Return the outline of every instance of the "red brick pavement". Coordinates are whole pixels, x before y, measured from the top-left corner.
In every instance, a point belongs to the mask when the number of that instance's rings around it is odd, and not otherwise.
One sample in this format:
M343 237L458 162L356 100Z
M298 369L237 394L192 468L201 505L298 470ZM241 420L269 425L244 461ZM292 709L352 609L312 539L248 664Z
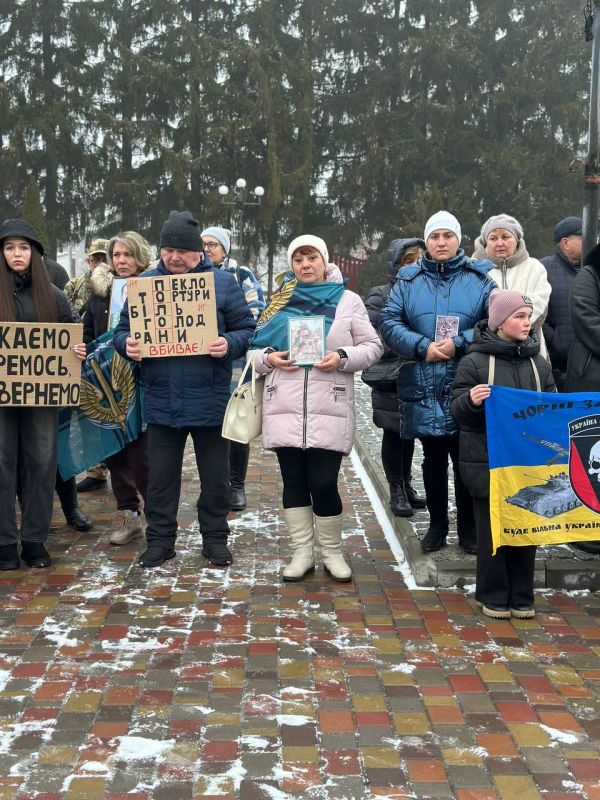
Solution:
M0 800L185 800L199 797L280 800L296 797L357 800L376 798L455 798L459 800L600 798L600 701L597 690L600 679L600 603L594 595L540 594L536 621L484 621L469 598L458 592L407 591L362 486L347 459L342 470L347 546L355 572L352 584L335 584L320 570L303 583L284 585L277 576L287 547L278 514L280 483L274 458L254 447L249 476L249 510L232 519L234 564L228 571L207 568L201 553L194 515L197 486L188 456L177 559L152 572L134 566L141 542L117 550L107 543L113 514L109 491L81 497L85 509L97 517L96 529L87 535L69 530L57 512L50 542L55 561L51 569L0 573Z

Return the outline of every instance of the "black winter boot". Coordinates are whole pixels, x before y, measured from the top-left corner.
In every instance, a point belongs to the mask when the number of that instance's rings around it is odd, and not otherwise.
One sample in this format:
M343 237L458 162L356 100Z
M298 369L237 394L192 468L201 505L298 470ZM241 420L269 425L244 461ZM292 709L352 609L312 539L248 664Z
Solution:
M427 533L421 541L421 548L423 552L436 552L446 545L446 538L448 534L448 526L444 527L443 525L432 523L429 528Z
M477 554L477 532L475 526L468 526L470 527L458 528L458 537L459 545L465 553L475 555Z
M162 543L158 541L150 541L146 550L139 558L137 564L143 568L156 568L177 555L171 543Z
M426 508L427 503L425 497L418 495L412 486L410 476L407 481L406 478L404 482L406 497L411 507L418 510Z
M407 499L404 483L403 481L389 481L390 495L390 507L395 517L409 517L414 515L414 511Z
M43 543L30 541L22 541L22 549L21 556L23 560L29 567L36 568L43 568L51 565L51 558Z
M202 535L202 554L212 565L224 567L229 565L233 562L233 558L231 552L227 546L227 534L223 533L211 533Z
M74 476L64 482L57 472L55 487L58 494L63 512L68 525L79 531L89 531L93 526L94 520L85 514L78 506L77 488Z
M20 568L20 562L18 552L17 543L15 542L14 544L0 545L0 571L16 570Z
M229 461L230 471L231 503L231 509L235 511L243 510L247 504L245 492L245 483L250 451L250 445L234 442L230 442L230 449Z

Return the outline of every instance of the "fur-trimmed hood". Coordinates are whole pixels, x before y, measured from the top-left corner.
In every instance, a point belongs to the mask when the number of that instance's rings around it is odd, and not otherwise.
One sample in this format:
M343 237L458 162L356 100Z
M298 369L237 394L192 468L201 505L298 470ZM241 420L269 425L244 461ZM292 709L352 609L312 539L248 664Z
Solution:
M107 265L101 265L96 266L96 267L91 274L90 279L90 283L93 294L104 299L109 298L113 279L115 277Z

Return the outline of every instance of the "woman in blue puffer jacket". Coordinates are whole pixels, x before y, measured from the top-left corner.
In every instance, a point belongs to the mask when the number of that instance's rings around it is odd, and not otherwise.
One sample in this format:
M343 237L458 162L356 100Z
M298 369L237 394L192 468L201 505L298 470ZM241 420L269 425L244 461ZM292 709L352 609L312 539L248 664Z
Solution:
M459 429L450 412L453 380L458 363L471 344L474 324L487 317L489 295L496 285L486 274L494 267L491 262L470 260L460 248L461 228L456 216L441 210L428 220L424 234L427 250L415 265L402 269L381 316L380 331L386 345L406 359L400 371L398 386L400 418L400 435L405 438L420 438L423 448L423 477L431 525L420 544L424 552L433 552L444 546L448 532L448 456L452 458L457 512L457 531L460 546L468 553L476 553L476 533L471 498L460 476L458 467Z

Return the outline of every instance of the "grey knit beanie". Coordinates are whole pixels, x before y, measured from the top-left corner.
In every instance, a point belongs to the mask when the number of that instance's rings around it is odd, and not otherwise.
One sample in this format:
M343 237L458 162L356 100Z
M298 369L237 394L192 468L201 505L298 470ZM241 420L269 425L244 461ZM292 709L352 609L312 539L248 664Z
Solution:
M497 229L501 229L508 230L518 242L523 238L523 229L520 223L514 217L504 214L499 214L491 217L484 223L481 229L481 236L484 246L487 242L487 238L492 230Z

